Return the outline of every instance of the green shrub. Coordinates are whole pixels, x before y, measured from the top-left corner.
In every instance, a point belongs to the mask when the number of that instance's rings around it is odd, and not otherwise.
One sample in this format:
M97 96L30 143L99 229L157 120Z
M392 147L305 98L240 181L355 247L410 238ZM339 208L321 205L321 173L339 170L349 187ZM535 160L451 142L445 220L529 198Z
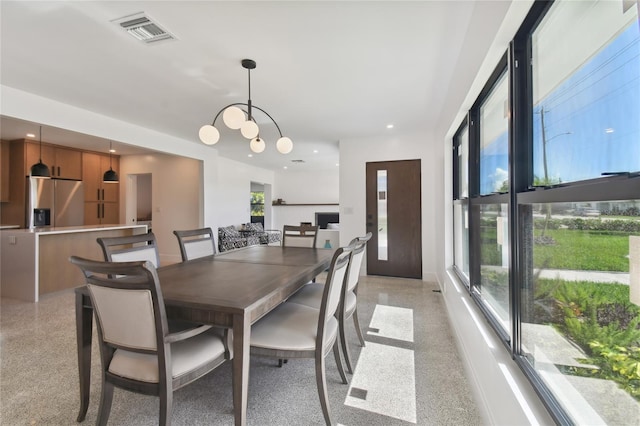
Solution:
M558 280L547 280L541 279L536 282L535 298L548 304L551 299L556 303L555 312L543 311L542 320L556 320L551 323L568 338L582 348L588 357L584 362L588 364L597 365L600 369L565 368L563 373L591 377L595 377L616 382L632 396L640 401L640 308L629 301L629 288L625 285L584 282L569 282Z

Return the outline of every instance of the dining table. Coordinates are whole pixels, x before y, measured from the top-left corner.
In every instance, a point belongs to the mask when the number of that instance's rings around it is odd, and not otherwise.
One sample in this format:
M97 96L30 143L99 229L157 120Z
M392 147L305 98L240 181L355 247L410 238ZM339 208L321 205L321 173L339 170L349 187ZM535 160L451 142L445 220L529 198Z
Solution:
M233 339L232 370L232 385L235 425L246 425L247 412L251 325L287 299L328 267L335 250L331 249L256 245L205 257L160 267L157 271L168 318L218 326L230 329ZM93 309L87 287L83 285L75 289L77 345L80 386L80 410L76 421L83 422L89 405Z

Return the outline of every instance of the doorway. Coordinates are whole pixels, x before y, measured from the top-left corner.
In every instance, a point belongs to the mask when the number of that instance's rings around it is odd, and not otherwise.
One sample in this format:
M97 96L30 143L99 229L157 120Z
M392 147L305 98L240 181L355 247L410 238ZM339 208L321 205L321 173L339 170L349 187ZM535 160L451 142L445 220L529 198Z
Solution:
M127 188L126 213L126 224L134 224L147 225L150 232L152 229L152 173L144 173L142 174L131 174L127 175Z
M367 274L422 279L421 226L421 160L402 160L402 161L372 162L366 164L366 217L367 231L372 233L372 237L368 244L367 253Z

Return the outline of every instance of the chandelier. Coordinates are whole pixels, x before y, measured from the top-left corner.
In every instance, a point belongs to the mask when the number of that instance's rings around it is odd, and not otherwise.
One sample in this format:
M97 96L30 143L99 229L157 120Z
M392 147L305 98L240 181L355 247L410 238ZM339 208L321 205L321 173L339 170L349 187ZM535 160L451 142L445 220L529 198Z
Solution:
M247 103L234 103L226 106L219 111L215 116L211 125L205 125L200 128L199 133L200 140L207 145L212 145L218 142L220 138L219 130L215 126L217 118L222 114L223 121L228 128L236 130L239 129L242 135L251 141L249 146L251 150L256 153L260 153L264 151L266 147L264 140L259 136L259 128L255 121L252 111L254 109L258 110L265 114L275 125L280 136L276 143L276 147L279 152L286 155L292 151L293 144L291 139L283 136L281 130L276 122L266 111L252 104L251 97L251 83L250 74L251 70L256 68L256 62L250 59L243 59L241 62L243 68L248 69L248 84L249 94ZM241 108L246 106L246 110Z

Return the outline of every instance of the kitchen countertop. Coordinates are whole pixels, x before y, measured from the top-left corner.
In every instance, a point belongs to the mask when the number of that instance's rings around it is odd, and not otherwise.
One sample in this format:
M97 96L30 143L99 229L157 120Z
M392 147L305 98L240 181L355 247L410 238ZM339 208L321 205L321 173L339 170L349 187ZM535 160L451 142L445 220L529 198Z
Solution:
M145 227L147 225L134 225L118 224L116 225L91 225L81 226L59 227L38 227L31 229L24 228L20 229L11 229L11 233L34 234L44 235L51 234L78 233L81 232L90 232L102 229L123 229Z
M18 229L19 227L19 225L0 225L0 230L7 229Z

